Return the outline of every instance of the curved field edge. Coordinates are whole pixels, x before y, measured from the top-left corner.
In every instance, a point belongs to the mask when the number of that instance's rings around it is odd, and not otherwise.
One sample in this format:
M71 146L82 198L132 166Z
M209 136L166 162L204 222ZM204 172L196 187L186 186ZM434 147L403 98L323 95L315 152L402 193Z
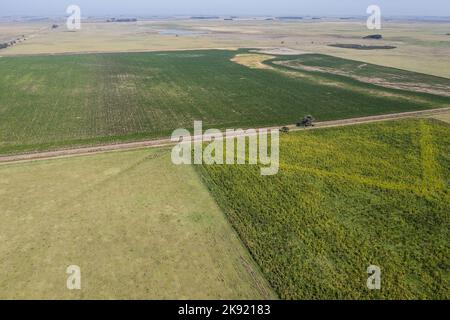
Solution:
M321 54L311 54L308 53L299 55L277 56L268 59L262 62L265 65L294 77L306 77L319 83L331 86L340 86L357 91L365 91L374 95L378 94L401 99L420 101L429 103L432 101L438 104L448 104L449 99L448 90L450 87L450 79L393 68L359 62ZM356 71L358 65L365 65L370 69L364 73ZM431 88L439 88L439 90L430 90L423 92L419 91L421 85ZM415 89L412 83L420 87ZM409 87L404 84L408 82Z
M260 177L259 168L252 166L202 166L197 168L204 181L261 268L265 276L282 299L449 299L449 266L450 195L448 189L450 158L450 125L434 120L402 120L397 122L360 125L354 127L326 129L285 135L281 139L281 167L278 175L271 177ZM382 289L378 291L367 290L366 284L368 276L366 271L369 265L379 265L382 271Z
M0 154L12 154L109 143L134 141L167 137L177 128L192 129L194 120L202 120L205 128L246 128L284 125L294 123L307 114L312 114L319 120L333 120L360 116L430 109L450 104L450 99L399 91L363 84L349 86L342 78L323 81L314 77L294 77L272 70L251 69L231 61L234 55L249 51L202 50L198 51L70 55L58 56L3 57L0 61Z
M284 57L273 57L265 63L272 66L276 65L280 66L284 66L295 70L325 75L335 75L353 79L362 83L372 84L386 88L391 88L401 90L449 97L450 85L450 79L394 68L385 67L373 64L352 60L345 59L327 55L306 53L306 54Z

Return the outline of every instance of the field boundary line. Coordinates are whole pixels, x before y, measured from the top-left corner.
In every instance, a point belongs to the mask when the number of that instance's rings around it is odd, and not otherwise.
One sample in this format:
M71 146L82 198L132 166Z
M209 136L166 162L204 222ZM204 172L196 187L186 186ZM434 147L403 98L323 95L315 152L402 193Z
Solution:
M0 164L32 161L54 159L103 153L116 151L129 150L135 150L149 148L165 147L174 145L178 143L171 141L171 138L156 139L141 141L122 143L117 143L94 146L63 149L50 151L12 155L8 155L0 156ZM419 111L397 113L380 115L319 122L316 123L314 127L305 128L292 125L286 125L292 131L304 131L361 124L419 117L426 117L442 113L446 113L450 111L450 107L443 107L445 108L431 109ZM246 134L235 133L223 139L233 139ZM258 130L264 129L269 130L278 129L282 126L270 127L258 128ZM191 138L193 142L201 140L201 136L195 136Z

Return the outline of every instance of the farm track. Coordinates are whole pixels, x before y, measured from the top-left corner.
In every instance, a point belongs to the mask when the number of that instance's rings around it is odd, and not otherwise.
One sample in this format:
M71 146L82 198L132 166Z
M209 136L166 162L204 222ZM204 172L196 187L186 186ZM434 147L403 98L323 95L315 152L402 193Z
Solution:
M23 162L39 160L44 160L94 154L117 151L128 150L134 150L146 148L152 148L170 146L177 143L168 138L157 139L125 143L110 144L88 147L83 147L42 152L13 155L0 156L0 163L4 164L6 163ZM291 131L298 131L313 130L325 128L339 127L360 124L420 117L427 117L449 112L450 106L443 108L419 111L398 113L354 118L329 121L317 122L314 127L308 128L300 128L293 125L288 125ZM233 134L226 138L235 138L243 135ZM202 137L194 136L192 141L199 141ZM277 129L281 126L274 127L258 128L261 129Z

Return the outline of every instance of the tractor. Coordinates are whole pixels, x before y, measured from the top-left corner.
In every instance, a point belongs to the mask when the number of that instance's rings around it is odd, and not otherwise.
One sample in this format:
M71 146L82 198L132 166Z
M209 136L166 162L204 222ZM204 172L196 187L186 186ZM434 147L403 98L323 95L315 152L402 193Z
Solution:
M305 116L303 120L297 123L297 127L314 127L315 124L314 123L315 119L310 115L306 116Z
M281 134L282 133L285 133L286 134L290 132L290 131L289 127L285 127L287 126L283 127L280 129Z

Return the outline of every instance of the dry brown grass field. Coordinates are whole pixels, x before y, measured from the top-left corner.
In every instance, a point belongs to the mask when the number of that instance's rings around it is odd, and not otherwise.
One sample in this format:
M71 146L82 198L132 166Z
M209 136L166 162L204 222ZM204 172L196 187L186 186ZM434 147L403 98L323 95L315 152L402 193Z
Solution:
M225 217L191 166L174 166L170 160L170 149L153 149L137 151L111 153L47 161L0 165L0 299L219 299L253 299L276 298ZM66 267L74 264L81 267L82 291L71 291L66 288Z
M9 33L24 34L34 34L26 42L1 51L0 55L43 54L74 52L147 51L194 49L204 48L273 47L289 48L314 53L322 53L355 60L445 77L450 77L450 56L448 31L450 23L413 22L407 21L385 21L381 30L384 40L363 40L362 37L371 33L366 27L364 21L314 20L290 22L286 21L266 21L262 19L247 19L234 21L173 19L174 20L147 20L134 23L110 23L95 21L84 21L81 31L69 32L61 21L60 28L54 30L48 29L35 33L42 28L43 22L35 23L28 22L16 23ZM398 47L393 50L360 50L336 48L327 45L335 43L346 43L392 45ZM9 27L3 22L0 26L1 32Z
M449 123L450 123L450 112L446 113L445 113L433 116L433 118Z

